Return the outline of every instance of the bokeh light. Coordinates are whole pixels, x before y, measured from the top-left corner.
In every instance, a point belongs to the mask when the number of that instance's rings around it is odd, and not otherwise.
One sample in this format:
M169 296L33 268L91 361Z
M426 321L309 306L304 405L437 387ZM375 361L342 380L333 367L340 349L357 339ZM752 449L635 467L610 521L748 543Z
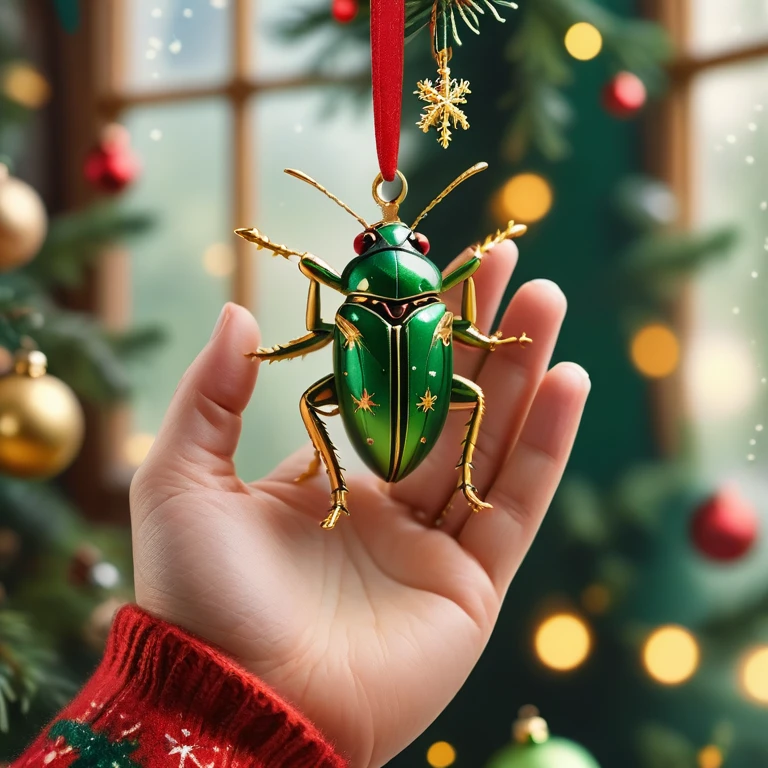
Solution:
M227 277L233 273L235 266L235 258L233 249L230 245L223 243L214 243L207 248L203 255L203 265L206 272L211 275L217 277Z
M689 631L680 626L668 625L657 629L650 634L645 643L642 651L643 663L649 675L656 681L665 685L678 685L686 681L695 673L700 661L700 651L697 641Z
M2 90L9 99L29 109L37 109L43 106L49 100L51 93L50 85L43 75L25 62L15 62L5 67L0 76Z
M427 752L427 761L432 768L447 768L455 763L456 757L456 749L449 743L442 740L431 745Z
M551 616L542 621L535 633L534 644L536 653L543 664L555 670L562 671L570 671L581 665L589 655L592 644L591 634L589 628L583 619L576 614L568 613L560 613Z
M548 213L552 206L553 200L553 193L548 181L538 174L530 173L523 173L515 176L508 180L498 192L493 203L494 215L500 223L504 225L510 220L527 224L540 220Z
M631 343L631 357L634 364L640 373L651 378L663 378L674 372L678 365L680 357L680 348L678 340L673 331L665 325L657 324L650 324L639 330L634 336Z
M143 433L137 433L128 437L124 444L123 452L126 462L133 467L138 467L143 462L150 450L154 442L154 435Z
M591 24L584 22L580 22L571 26L568 30L565 37L565 46L570 55L579 60L586 61L595 58L600 52L602 48L602 36L598 29Z
M742 689L751 700L759 704L768 705L768 646L760 646L749 651L742 660L740 671L740 681Z
M700 336L687 345L684 373L686 400L692 416L700 422L711 422L741 413L755 398L758 388L759 376L753 355L748 343L737 337L719 333Z
M708 745L699 751L697 759L698 768L720 768L723 764L724 758L721 749L714 745Z

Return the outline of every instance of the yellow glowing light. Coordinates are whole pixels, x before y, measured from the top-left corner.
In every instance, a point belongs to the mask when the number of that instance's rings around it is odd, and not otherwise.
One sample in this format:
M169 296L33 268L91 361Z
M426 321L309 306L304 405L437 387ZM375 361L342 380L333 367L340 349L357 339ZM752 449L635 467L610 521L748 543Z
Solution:
M636 333L631 344L631 358L636 368L644 375L651 378L663 378L674 372L678 365L680 357L680 348L678 340L674 333L666 326L658 324L652 324L643 328Z
M49 100L51 93L50 85L43 75L29 65L23 62L14 62L5 67L2 73L2 90L9 99L30 109L37 109L41 107Z
M233 250L229 245L222 243L214 243L207 248L203 255L203 265L205 270L211 275L217 277L226 277L233 273L235 265L235 258Z
M567 613L562 613L551 616L543 621L536 630L534 641L535 650L542 663L551 668L560 671L568 671L574 669L583 663L589 654L592 643L591 635L588 627L584 620L575 614Z
M598 29L589 23L583 22L572 25L568 30L565 37L565 46L570 55L579 60L586 61L595 58L600 52L602 48L602 36Z
M551 209L553 201L553 192L548 182L542 177L533 173L524 173L512 177L498 192L493 203L494 213L499 222L505 224L510 220L522 223L531 223L542 219Z
M611 597L609 589L604 585L595 583L589 586L582 592L582 604L587 611L595 615L604 614L610 605Z
M768 704L768 646L761 646L750 651L743 659L740 671L740 681L744 691L750 699L761 704Z
M688 410L697 421L709 423L723 421L741 413L753 403L758 393L760 375L754 352L747 339L740 338L737 334L707 333L693 338L686 346L686 352L683 378Z
M152 434L138 433L127 438L124 445L124 456L129 465L133 467L138 467L143 462L150 450L154 442L155 438Z
M427 761L432 768L447 768L455 762L456 758L456 753L455 748L449 743L442 740L431 745L427 752Z
M724 758L721 750L716 745L708 745L699 751L697 758L698 768L720 768L723 764Z
M657 628L647 639L642 650L643 662L650 676L658 682L667 685L678 685L689 679L695 672L698 667L700 658L700 651L697 641L689 631L682 627L673 625Z

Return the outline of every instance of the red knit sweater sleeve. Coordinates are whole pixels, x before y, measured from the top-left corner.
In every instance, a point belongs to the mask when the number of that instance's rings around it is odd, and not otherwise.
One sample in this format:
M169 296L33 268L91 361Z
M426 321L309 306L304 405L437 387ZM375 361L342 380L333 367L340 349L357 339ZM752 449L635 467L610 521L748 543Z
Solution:
M180 629L155 618L133 605L117 613L102 663L82 690L11 767L18 768L216 768L343 768L346 763L317 729L290 704L218 651Z

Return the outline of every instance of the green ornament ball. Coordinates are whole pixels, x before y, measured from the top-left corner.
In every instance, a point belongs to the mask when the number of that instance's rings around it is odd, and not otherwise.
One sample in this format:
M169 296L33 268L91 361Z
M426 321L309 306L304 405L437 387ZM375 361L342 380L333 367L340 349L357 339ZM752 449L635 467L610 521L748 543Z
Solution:
M600 768L599 764L583 747L569 740L555 737L551 737L543 743L517 744L504 748L493 757L487 768Z

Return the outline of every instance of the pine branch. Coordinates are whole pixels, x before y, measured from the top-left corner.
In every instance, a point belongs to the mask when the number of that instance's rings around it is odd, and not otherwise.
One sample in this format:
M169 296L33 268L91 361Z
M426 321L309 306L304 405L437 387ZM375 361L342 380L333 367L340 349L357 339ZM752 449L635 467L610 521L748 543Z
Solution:
M61 663L54 652L50 650L50 640L33 631L23 614L3 609L0 613L0 732L9 733L12 721L19 717L28 714L34 703L52 709L62 706L75 690L73 682L59 672Z
M566 30L579 20L591 23L602 33L604 51L616 70L631 70L643 80L651 93L659 92L667 82L662 64L671 56L671 46L665 31L658 25L644 20L624 19L593 0L527 0L515 13L499 14L496 5L502 10L515 4L494 0L438 0L439 8L447 20L444 29L445 44L460 45L465 30L481 32L481 19L512 21L509 27L510 38L505 53L509 66L508 81L499 95L498 106L509 115L504 144L505 157L517 162L534 149L550 160L562 159L570 150L567 134L572 120L572 108L563 90L573 81L576 63L564 49L563 40ZM368 46L368 4L364 4L353 23L342 26L334 22L326 5L319 6L280 27L284 37L295 39L321 32L331 41L317 61L318 66L327 67L333 56L350 45ZM406 0L406 36L409 41L429 24L434 0ZM487 76L503 83L504 73L495 72ZM424 59L428 55L429 45L424 45Z
M615 69L627 69L638 75L652 91L659 91L666 81L662 66L672 53L671 45L665 31L658 25L643 20L626 20L589 0L539 0L524 4L523 21L517 28L507 50L508 59L513 66L513 86L501 102L514 113L506 137L506 157L516 162L534 148L549 160L560 160L570 152L567 131L572 119L572 109L562 90L573 80L574 63L564 48L562 41L566 31L573 23L586 21L601 30L605 54L612 58Z
M82 283L85 268L93 262L107 244L135 237L147 231L154 223L154 217L144 213L126 213L110 205L107 205L60 217L52 222L47 238L40 252L24 271L45 287L62 286L72 287Z
M74 549L82 539L83 531L76 511L56 486L40 482L30 482L2 476L0 480L0 528L11 529L26 542L33 542L36 549L58 552L68 552Z
M48 357L49 371L66 381L81 398L93 402L112 402L126 397L130 390L130 381L124 366L105 332L89 315L52 310L45 315L43 325L35 331L34 337L40 348Z
M122 361L129 360L142 357L147 354L166 341L167 335L162 329L154 326L146 326L133 329L120 333L105 333L105 339L117 357Z

